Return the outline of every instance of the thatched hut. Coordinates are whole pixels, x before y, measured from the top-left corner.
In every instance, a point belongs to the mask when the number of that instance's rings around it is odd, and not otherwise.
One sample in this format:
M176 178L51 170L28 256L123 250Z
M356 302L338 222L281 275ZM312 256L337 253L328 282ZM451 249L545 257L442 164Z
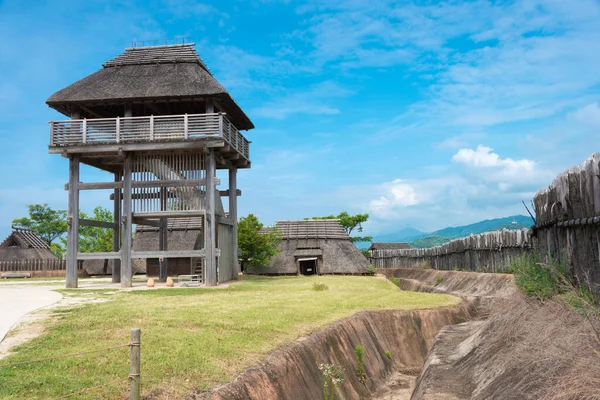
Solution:
M248 273L283 275L343 274L359 274L366 273L368 269L368 261L352 242L349 236L337 220L325 219L317 220L278 221L274 227L269 229L275 229L281 234L281 240L277 246L279 253L271 259L270 263L262 270L247 270Z
M48 244L32 231L27 229L13 228L13 232L0 244L0 261L29 260L57 260L58 258L55 254L51 252Z
M169 250L200 250L203 245L202 225L201 218L187 218L183 219L173 219L168 221L167 226L167 241ZM159 228L151 226L137 225L133 243L133 251L151 251L159 248ZM199 258L169 258L167 274L170 276L193 274L199 266ZM141 266L145 271L147 276L159 276L160 259L156 258L149 258L141 261Z
M370 251L375 250L393 250L410 249L412 248L409 243L405 242L386 242L388 243L380 242L375 242L373 243L372 243L368 250Z

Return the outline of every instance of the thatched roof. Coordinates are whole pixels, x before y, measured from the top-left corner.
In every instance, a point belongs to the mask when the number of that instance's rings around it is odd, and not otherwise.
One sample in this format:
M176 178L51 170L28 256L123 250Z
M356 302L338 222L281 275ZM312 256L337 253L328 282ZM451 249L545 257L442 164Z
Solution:
M273 229L275 229L282 235L281 240L300 239L332 239L349 240L350 238L337 219L322 219L320 220L303 220L281 221L277 221L275 226L263 228L263 232Z
M170 100L211 97L216 99L238 129L245 130L254 128L253 124L221 84L216 80L195 51L194 44L184 44L180 45L156 46L133 48L127 48L124 53L103 64L103 68L55 93L46 101L49 106L68 116L72 105L83 105L99 103L114 104L122 104L147 100Z
M404 249L408 249L412 248L409 243L403 242L391 242L387 243L377 242L376 243L372 243L372 244L369 248L369 250L391 250Z
M201 244L199 235L202 230L201 218L179 218L177 219L172 219L167 222L167 241L169 250L197 250ZM133 243L133 251L147 251L159 249L159 229L156 227L137 225Z
M0 260L4 261L28 259L57 259L58 257L50 251L50 248L45 241L44 241L31 230L15 228L11 234L0 244Z

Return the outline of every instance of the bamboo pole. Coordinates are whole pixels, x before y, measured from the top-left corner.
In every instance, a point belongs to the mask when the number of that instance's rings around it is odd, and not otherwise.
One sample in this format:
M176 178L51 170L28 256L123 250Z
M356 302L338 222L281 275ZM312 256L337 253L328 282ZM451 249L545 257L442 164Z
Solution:
M131 328L130 355L130 372L129 376L130 382L130 400L140 400L140 390L141 386L140 382L141 378L141 332L140 328Z

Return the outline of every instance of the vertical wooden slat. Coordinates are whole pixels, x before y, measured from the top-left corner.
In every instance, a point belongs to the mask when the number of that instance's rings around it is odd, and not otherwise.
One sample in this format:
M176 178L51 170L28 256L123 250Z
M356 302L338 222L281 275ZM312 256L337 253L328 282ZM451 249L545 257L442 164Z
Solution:
M132 287L132 261L131 257L132 245L132 190L131 184L132 176L132 158L131 154L127 153L124 160L123 183L123 235L122 242L121 265L121 287Z
M237 167L229 167L229 217L233 223L231 232L232 272L232 279L238 279L239 270L238 253L237 222L238 224L237 215Z
M214 149L209 149L206 171L206 183L205 206L205 255L204 272L205 282L207 286L217 286L217 281L215 250L215 217L214 213L215 195L215 186L214 182L215 172L215 156Z
M116 188L114 191L113 210L113 220L115 224L115 228L113 232L113 251L116 252L120 250L121 246L121 239L120 235L121 231L121 189ZM120 283L121 279L121 259L112 259L112 283ZM116 172L114 175L114 182L120 182L122 178L121 172Z

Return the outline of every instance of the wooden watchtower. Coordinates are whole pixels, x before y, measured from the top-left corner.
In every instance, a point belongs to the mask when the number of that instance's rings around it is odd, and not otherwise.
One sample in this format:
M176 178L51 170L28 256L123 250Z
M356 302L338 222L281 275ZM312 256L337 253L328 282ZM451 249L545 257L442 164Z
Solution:
M237 243L237 168L250 168L249 143L240 131L254 128L253 124L224 88L216 80L198 56L192 44L127 48L124 53L105 63L102 69L57 92L47 100L47 105L72 119L50 122L50 154L59 154L69 159L68 206L67 287L77 287L77 259L113 259L113 282L121 282L121 287L130 287L132 283L132 258L157 258L161 260L159 279L165 280L168 272L166 260L170 257L187 257L200 260L205 284L211 286L238 277ZM114 224L78 218L80 190L111 190L114 203ZM193 251L168 251L167 221L174 218L201 218L202 232ZM115 230L113 251L108 253L78 253L78 229L82 224ZM132 252L132 224L159 226L161 239L157 250L140 252ZM80 163L111 173L114 178L106 182L80 182ZM217 169L228 169L228 190L218 190L219 180L216 176ZM229 198L229 213L224 213L221 196Z

